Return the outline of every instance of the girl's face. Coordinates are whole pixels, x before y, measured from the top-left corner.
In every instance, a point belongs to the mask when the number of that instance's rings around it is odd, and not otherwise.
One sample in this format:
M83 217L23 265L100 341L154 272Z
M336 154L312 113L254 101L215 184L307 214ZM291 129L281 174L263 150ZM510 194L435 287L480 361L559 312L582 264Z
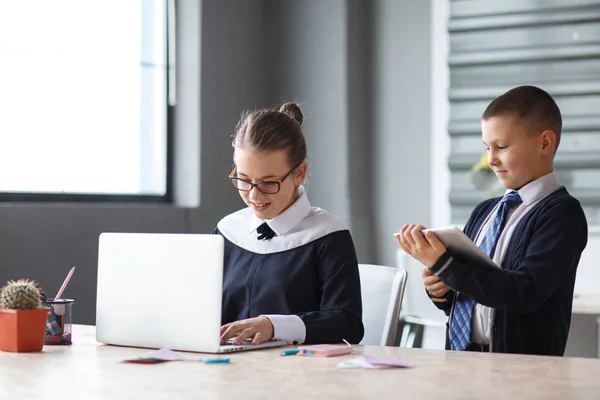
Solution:
M239 189L240 196L243 200L253 211L258 218L265 220L273 219L287 209L297 199L297 187L303 183L306 177L307 165L304 161L298 166L289 166L286 150L264 151L254 151L240 147L236 147L234 153L234 160L236 167L231 176L233 184Z

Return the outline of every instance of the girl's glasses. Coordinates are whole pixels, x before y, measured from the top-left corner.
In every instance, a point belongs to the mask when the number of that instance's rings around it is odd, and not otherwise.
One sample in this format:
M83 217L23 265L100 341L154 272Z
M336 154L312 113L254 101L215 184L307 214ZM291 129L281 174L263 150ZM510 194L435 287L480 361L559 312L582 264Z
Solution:
M230 181L235 188L240 191L251 191L254 186L261 192L267 194L275 194L279 192L281 188L281 185L284 181L300 164L298 164L293 168L282 178L278 180L265 181L256 183L252 183L236 176L237 171L237 167L235 167L229 176Z

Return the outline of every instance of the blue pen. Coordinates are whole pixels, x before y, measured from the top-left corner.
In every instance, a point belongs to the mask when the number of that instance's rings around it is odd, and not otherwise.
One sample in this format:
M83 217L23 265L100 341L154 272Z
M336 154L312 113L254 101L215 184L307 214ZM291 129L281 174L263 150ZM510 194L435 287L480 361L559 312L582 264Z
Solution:
M295 355L299 353L299 350L297 349L288 349L286 350L282 350L280 353L281 356Z
M215 357L217 358L205 358L201 360L204 363L229 363L229 358Z

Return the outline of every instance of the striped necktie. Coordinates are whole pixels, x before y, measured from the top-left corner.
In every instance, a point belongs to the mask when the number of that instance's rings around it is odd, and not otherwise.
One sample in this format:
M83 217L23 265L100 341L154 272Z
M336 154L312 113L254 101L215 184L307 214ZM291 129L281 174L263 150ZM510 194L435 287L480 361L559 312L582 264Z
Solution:
M475 302L476 301L463 294L457 297L454 309L450 335L450 339L453 350L464 350L469 343L471 338L471 328L472 314ZM497 213L493 221L479 247L484 252L491 258L493 258L498 240L506 223L508 212L523 202L517 191L510 191L501 201Z

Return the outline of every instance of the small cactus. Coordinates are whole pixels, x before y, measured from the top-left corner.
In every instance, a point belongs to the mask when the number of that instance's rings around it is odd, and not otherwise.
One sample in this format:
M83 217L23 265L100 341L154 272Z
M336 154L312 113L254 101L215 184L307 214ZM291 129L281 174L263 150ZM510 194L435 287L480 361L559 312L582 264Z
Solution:
M9 280L6 286L0 289L0 308L3 309L26 310L36 309L41 307L43 299L43 293L38 283L34 281L24 279L20 279L16 281Z

